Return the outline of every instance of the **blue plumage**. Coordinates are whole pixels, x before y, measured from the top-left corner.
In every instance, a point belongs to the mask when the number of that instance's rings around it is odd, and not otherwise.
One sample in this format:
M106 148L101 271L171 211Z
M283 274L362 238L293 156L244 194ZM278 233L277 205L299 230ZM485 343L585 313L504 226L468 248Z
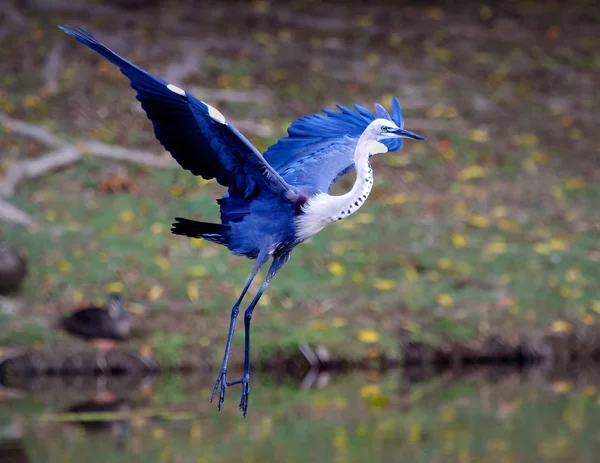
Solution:
M279 140L267 150L264 156L267 162L281 174L285 181L291 185L300 185L313 188L315 191L328 192L332 184L354 168L353 155L359 138L370 123L378 117L394 121L399 127L403 129L403 119L398 100L394 97L392 103L392 117L381 105L376 105L376 115L360 105L354 105L356 112L337 104L340 113L322 108L324 115L318 114L303 117L292 123L288 130L288 136ZM382 141L391 152L402 148L402 139L387 139Z
M371 190L373 179L369 159L372 154L401 149L401 137L424 139L420 136L403 129L403 118L397 98L393 99L391 116L381 105L375 105L375 114L356 104L355 111L338 105L339 112L322 109L322 113L297 119L288 129L288 136L279 140L263 156L219 111L183 90L149 73L119 56L81 28L59 26L63 30L119 67L137 93L137 97L153 125L156 137L183 168L206 179L214 178L228 190L219 200L221 224L208 223L177 217L172 229L174 234L203 239L226 246L232 253L256 260L252 273L231 311L231 319L222 367L213 391L213 399L219 389L219 410L224 399L226 386L242 384L241 408L245 417L248 404L250 369L250 321L255 307L270 281L287 261L294 247L330 223L348 216L362 205ZM260 288L245 312L245 364L243 379L227 382L227 366L233 333L241 302L258 272L270 259L271 265ZM357 172L357 181L347 195L331 196L327 194L332 184L354 167Z

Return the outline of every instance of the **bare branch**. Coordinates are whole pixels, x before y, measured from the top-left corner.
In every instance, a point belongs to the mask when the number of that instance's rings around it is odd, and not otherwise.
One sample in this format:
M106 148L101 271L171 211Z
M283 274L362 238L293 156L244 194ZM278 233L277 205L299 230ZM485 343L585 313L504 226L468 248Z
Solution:
M27 137L32 138L45 145L55 148L59 148L64 146L68 143L59 138L43 127L16 120L4 113L0 113L0 123L7 131L11 131Z
M30 227L35 225L35 222L31 216L25 212L19 209L10 203L0 197L0 221L14 223L26 227Z
M0 196L9 197L14 195L18 186L26 179L38 177L43 175L48 172L59 169L78 161L81 157L80 153L72 146L68 145L61 149L36 159L30 159L16 162L10 166L0 184Z
M125 148L119 146L111 145L95 141L82 141L77 144L83 153L87 153L97 157L115 159L160 168L177 168L178 165L174 159L170 157L164 157L140 150L133 150Z
M194 86L190 88L190 92L197 98L208 101L212 101L216 103L221 102L230 103L254 103L267 104L273 99L269 93L258 90L242 91L232 90L214 89Z
M42 70L42 74L46 87L51 93L55 93L58 89L59 85L59 74L61 67L63 42L57 41L47 56Z
M185 48L184 54L182 59L173 62L166 68L163 79L167 81L179 85L183 84L183 81L196 71L200 66L202 61L201 56L202 52L198 50L192 50L192 46L190 45Z

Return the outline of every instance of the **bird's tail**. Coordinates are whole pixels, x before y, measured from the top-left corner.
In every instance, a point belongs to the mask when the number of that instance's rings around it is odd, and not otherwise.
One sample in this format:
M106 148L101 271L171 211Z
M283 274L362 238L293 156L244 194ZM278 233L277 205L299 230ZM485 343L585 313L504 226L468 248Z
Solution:
M176 217L176 222L172 224L171 233L178 235L187 236L193 238L200 238L220 244L225 245L229 242L231 227L226 225L202 222L200 222L184 218Z

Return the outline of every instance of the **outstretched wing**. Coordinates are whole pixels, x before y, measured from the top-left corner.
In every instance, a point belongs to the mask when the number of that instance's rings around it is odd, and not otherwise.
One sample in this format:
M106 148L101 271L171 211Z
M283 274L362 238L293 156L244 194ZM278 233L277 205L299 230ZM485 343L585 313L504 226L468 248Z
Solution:
M137 98L153 124L156 137L183 168L206 179L214 178L222 185L241 193L246 197L250 196L258 185L266 186L276 191L287 192L290 187L246 138L235 129L217 109L195 98L183 89L168 83L122 58L81 28L59 26L62 30L101 55L119 67L122 73L130 79L131 87L137 91Z
M378 117L392 120L402 129L403 119L398 99L394 97L392 103L392 116L380 105L376 104L376 115L360 105L354 105L356 111L338 105L339 112L322 109L325 115L316 114L298 119L288 128L288 136L280 139L268 149L264 156L267 161L282 177L288 184L312 188L322 192L328 192L333 183L354 168L354 151L359 138L370 123ZM382 141L391 152L402 148L402 139L387 139Z

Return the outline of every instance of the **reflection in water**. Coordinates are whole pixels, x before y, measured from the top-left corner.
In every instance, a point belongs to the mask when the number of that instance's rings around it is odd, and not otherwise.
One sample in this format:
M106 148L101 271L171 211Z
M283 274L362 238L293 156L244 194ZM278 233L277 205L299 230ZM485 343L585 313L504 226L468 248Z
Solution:
M130 415L130 413L133 409L132 405L127 401L122 399L118 399L111 394L105 392L97 395L94 400L73 405L65 411L69 414L79 415L79 419L76 417L72 423L80 425L88 434L106 433L110 433L115 441L116 448L120 450L123 449L125 439L129 423L128 419L113 419L111 418ZM100 417L108 417L108 419L100 419Z
M28 457L22 440L18 439L6 439L0 441L0 461L4 463L27 463L30 461Z
M513 368L479 368L441 371L411 370L393 371L386 374L375 372L340 375L313 371L303 381L265 377L252 390L256 407L245 421L233 410L214 411L209 401L213 375L163 376L141 379L123 377L107 378L103 384L81 384L83 390L76 390L72 382L56 379L52 389L42 389L35 378L28 399L12 399L0 404L0 419L9 422L19 419L24 423L23 444L32 461L48 462L79 461L138 461L161 462L189 461L250 462L278 461L327 462L400 461L421 462L566 461L593 462L600 446L597 438L600 421L597 388L600 383L600 370L587 366L580 369L560 370L546 366L521 370Z

